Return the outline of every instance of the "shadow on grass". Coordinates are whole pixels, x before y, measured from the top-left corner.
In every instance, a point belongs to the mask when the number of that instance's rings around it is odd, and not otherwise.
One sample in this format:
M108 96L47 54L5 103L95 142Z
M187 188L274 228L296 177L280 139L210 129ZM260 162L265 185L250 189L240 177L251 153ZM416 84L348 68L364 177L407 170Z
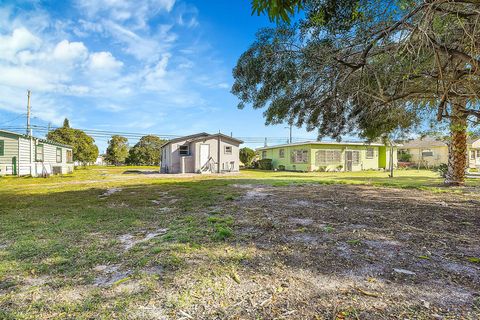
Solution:
M450 204L432 196L389 189L378 191L364 186L350 185L323 186L309 185L287 186L311 181L252 179L210 179L191 181L163 181L119 187L117 191L104 197L105 188L58 192L42 195L1 192L0 257L0 285L29 273L70 279L56 286L76 285L93 282L92 268L98 265L119 265L134 272L159 265L163 268L161 276L172 279L190 274L195 278L204 276L216 268L222 271L234 266L245 275L258 273L261 269L267 277L290 277L295 274L318 278L324 281L337 281L339 286L350 285L354 277L373 277L388 283L386 295L395 297L395 289L418 294L417 301L421 297L429 300L427 291L437 291L453 297L451 301L432 302L444 307L462 305L470 307L473 297L472 292L479 289L479 270L464 257L480 255L478 232L480 218L476 204L458 199ZM141 236L161 228L168 229L167 233L135 246L130 251L125 251L119 237L123 235ZM239 188L231 184L249 184L265 186L267 190L259 190L246 200L245 195L252 187ZM394 268L413 270L417 275L411 278L393 273ZM467 293L462 304L456 298L462 290ZM8 299L0 304L6 310L10 310ZM336 294L323 292L323 298ZM198 269L207 272L199 276ZM321 184L331 181L312 181ZM428 255L428 260L417 257Z

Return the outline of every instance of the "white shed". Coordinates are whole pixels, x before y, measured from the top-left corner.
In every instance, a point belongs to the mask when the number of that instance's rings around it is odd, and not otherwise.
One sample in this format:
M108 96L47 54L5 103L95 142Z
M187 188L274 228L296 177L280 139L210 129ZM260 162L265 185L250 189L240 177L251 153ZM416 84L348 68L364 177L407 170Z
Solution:
M180 173L235 172L239 171L240 162L239 159L239 146L243 141L220 133L216 134L200 133L170 140L162 146L160 173Z

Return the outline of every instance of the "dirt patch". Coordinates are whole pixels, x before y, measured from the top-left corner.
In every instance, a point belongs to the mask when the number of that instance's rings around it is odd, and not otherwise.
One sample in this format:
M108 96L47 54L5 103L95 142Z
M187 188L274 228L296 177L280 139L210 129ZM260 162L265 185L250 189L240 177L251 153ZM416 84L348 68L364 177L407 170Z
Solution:
M480 265L468 261L467 257L480 257L480 238L478 232L480 225L480 210L468 195L437 194L415 190L404 190L344 185L302 185L275 187L260 185L232 185L246 191L235 203L239 210L237 216L239 236L263 252L263 259L250 261L244 272L279 267L264 283L273 283L273 279L292 279L300 274L307 275L302 282L296 282L295 287L289 286L290 293L297 290L303 293L303 298L315 302L312 307L303 306L296 295L286 295L284 300L275 297L264 303L268 297L258 298L254 307L243 306L248 310L269 310L276 313L259 312L267 317L284 317L288 311L295 318L310 318L317 313L328 318L334 317L333 313L354 307L360 319L391 318L430 317L435 313L440 317L466 318L480 316L478 307L480 287Z
M100 198L104 198L110 196L115 193L122 191L122 189L120 188L110 188L106 190L103 194L99 195Z
M145 234L140 235L126 234L119 236L118 239L122 244L124 247L124 251L128 251L129 250L134 246L140 243L146 242L158 236L165 234L168 230L169 229L163 228L156 230L152 232L148 232Z

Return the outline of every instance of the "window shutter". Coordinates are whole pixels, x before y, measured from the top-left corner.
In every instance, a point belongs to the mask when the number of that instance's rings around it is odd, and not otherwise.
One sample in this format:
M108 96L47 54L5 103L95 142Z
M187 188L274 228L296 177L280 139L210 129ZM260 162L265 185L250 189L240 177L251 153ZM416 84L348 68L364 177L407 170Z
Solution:
M0 156L4 156L4 140L0 140Z

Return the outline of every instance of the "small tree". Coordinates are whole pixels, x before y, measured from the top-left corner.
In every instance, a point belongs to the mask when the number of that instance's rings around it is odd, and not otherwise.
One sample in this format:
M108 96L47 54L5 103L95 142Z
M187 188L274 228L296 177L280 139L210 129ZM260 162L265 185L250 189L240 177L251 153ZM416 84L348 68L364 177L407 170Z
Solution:
M161 149L161 146L166 142L159 137L152 135L148 135L141 138L137 144L129 150L129 154L127 160L126 160L128 164L141 165L159 165Z
M240 161L246 166L250 166L255 156L255 151L247 147L243 147L245 148L240 149L239 153Z
M115 135L110 138L109 142L106 152L105 160L109 163L116 165L124 164L127 156L128 156L128 139L122 136Z
M98 147L94 144L95 140L83 131L78 129L74 129L70 127L69 120L65 119L62 127L56 129L52 131L47 134L47 139L60 143L65 144L72 146L73 156L73 160L82 163L83 165L94 162L98 156Z

